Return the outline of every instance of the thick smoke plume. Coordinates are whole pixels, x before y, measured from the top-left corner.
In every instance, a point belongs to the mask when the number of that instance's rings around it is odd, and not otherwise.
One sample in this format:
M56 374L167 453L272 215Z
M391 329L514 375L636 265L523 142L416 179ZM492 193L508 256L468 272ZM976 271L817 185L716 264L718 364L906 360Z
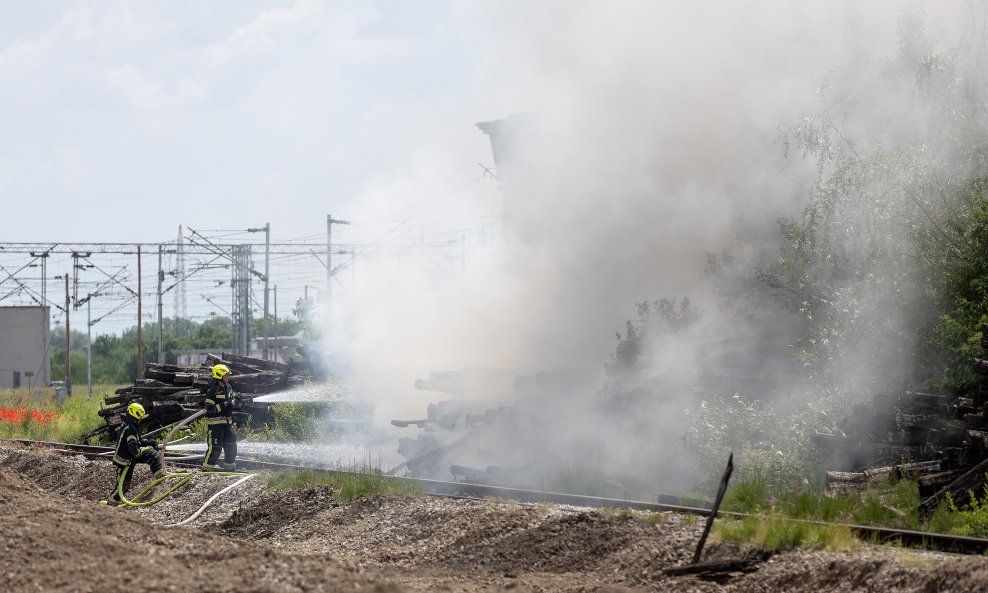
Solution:
M505 211L505 229L498 243L455 276L433 277L412 266L397 266L390 275L364 279L358 295L339 315L352 330L330 346L335 353L348 352L354 373L372 384L383 416L418 417L437 395L412 390L413 381L432 371L479 365L526 373L579 369L585 382L560 388L554 422L540 427L533 445L566 464L591 459L663 476L680 454L684 409L697 405L695 369L703 366L712 346L740 338L786 337L799 321L793 313L763 314L755 325L727 313L704 270L707 254L727 252L755 262L773 256L778 248L777 218L799 216L816 181L830 175L828 160L802 159L792 132L807 117L843 104L847 111L829 114L847 138L831 137L841 151L863 138L895 148L900 139L928 133L932 122L915 120L917 97L888 82L899 63L920 63L924 55L986 40L971 38L971 23L984 22L984 7L970 2L898 2L842 3L738 2L724 0L698 3L507 3L488 14L489 36L499 40L500 60L477 91L478 102L491 110L487 119L523 120L498 171ZM636 313L636 302L687 297L702 315L688 342L651 343L643 351L657 381L635 385L640 394L630 409L601 409L605 365L615 352L615 336ZM754 352L743 363L755 372L791 367L782 347L767 359ZM525 463L524 455L505 455L511 462ZM525 450L524 430L513 442Z

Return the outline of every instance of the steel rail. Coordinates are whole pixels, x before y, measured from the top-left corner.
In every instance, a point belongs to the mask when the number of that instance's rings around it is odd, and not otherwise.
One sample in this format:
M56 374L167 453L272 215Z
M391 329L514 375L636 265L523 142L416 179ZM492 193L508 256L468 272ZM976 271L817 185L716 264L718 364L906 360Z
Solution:
M391 479L417 486L429 495L469 499L496 498L525 503L542 503L595 508L617 508L653 512L672 512L709 517L711 509L674 503L675 497L660 497L671 502L651 502L529 490L496 486L401 477L392 477ZM985 554L988 550L988 539L877 526L789 519L787 520L818 526L835 526L848 528L862 539L869 542L963 554ZM0 439L0 443L10 443L67 454L81 454L94 459L105 459L114 449L110 447L17 439ZM237 459L238 470L300 471L307 470L332 475L353 473L314 466L270 462L247 459ZM719 511L716 516L740 519L759 516L754 514L725 511ZM197 464L174 461L175 465L196 467Z

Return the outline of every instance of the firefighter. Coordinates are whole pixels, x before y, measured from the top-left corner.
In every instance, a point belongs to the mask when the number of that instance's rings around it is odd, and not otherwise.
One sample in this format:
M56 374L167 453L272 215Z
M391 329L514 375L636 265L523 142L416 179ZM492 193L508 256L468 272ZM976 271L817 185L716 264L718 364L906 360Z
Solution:
M203 470L218 471L236 471L237 444L232 419L235 398L239 398L229 383L230 370L227 365L218 364L212 367L212 377L207 388L205 400L208 435L207 450L203 465ZM225 456L222 467L216 466L221 450Z
M123 502L121 495L126 493L130 486L134 465L138 463L147 463L156 478L163 474L162 458L156 442L151 439L143 439L140 434L139 423L146 415L145 409L140 403L132 402L127 406L126 411L122 416L122 422L119 430L116 448L112 461L117 467L117 478L114 489L109 498L100 502L104 504L119 504Z

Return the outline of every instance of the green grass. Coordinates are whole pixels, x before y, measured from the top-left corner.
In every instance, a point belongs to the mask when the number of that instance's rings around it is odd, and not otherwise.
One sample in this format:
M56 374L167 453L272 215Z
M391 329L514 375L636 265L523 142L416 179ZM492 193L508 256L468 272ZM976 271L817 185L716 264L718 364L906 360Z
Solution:
M272 418L271 422L267 423L262 431L254 436L255 440L271 442L305 442L310 440L314 434L316 420L325 406L317 403L293 402L271 404L270 410Z
M329 486L333 488L337 499L344 502L377 494L407 496L423 495L423 491L415 484L385 475L376 469L365 472L351 470L338 470L331 472L318 472L314 470L307 469L303 470L291 470L273 473L266 479L266 484L269 489L275 491L295 490L317 486Z
M865 491L834 496L812 491L792 492L771 498L764 482L757 479L736 484L728 492L722 505L722 510L749 513L755 515L739 520L719 520L715 525L715 532L728 541L745 542L773 549L803 546L831 549L847 549L852 533L845 527L811 525L812 521L841 524L858 524L988 538L988 487L977 497L972 493L972 501L960 508L948 497L931 517L921 517L919 513L920 496L917 481L908 479L881 484Z
M113 385L94 385L93 395L75 394L57 402L54 396L54 389L46 387L9 389L0 389L0 409L7 412L0 421L0 438L43 440L50 440L71 443L80 442L83 434L98 427L105 422L97 413L105 395L114 391L119 386ZM9 421L16 416L23 416L22 420L15 422Z
M769 515L765 516L751 516L736 520L731 519L715 522L715 531L724 541L753 544L765 549L774 550L808 547L836 551L853 549L862 543L849 528L839 525L817 525L781 515Z

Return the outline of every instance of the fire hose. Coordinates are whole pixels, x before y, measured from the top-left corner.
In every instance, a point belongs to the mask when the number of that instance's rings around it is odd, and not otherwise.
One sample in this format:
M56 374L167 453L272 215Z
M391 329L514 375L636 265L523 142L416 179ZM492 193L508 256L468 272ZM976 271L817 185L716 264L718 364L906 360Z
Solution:
M188 524L195 520L199 515L203 513L210 504L217 498L226 492L231 490L244 483L257 475L258 474L247 474L236 482L230 485L216 493L205 502L193 515L178 523L166 525L164 527L176 527Z
M120 506L135 507L148 507L166 498L201 472L165 472L165 450L175 432L205 414L206 410L200 410L175 425L164 438L161 445L162 473L132 499L127 499L123 492L123 473L117 483L116 494L120 501ZM184 521L175 525L183 525L195 519L200 514L219 496L225 492L232 489L256 475L242 472L208 472L208 475L231 477L237 476L241 479L213 495L195 514ZM175 484L158 497L148 501L141 500L168 478L180 478ZM182 458L172 458L177 460Z

